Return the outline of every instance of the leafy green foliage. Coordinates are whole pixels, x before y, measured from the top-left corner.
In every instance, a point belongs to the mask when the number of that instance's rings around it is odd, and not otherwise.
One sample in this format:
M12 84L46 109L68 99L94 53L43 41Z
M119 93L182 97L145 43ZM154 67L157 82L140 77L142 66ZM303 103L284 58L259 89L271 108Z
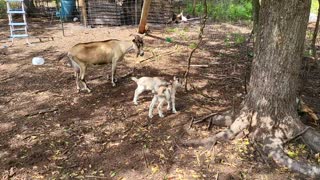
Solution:
M311 8L311 12L315 14L317 14L319 6L318 0L312 0Z
M229 21L246 20L250 20L252 16L252 5L251 0L234 0L226 1L215 0L207 2L208 6L208 15L209 17L219 21ZM196 16L199 16L203 14L204 10L203 6L202 1L197 1L196 7L195 8L195 12ZM186 13L191 14L192 14L193 5L193 1L188 1L187 6L185 10Z
M5 0L0 0L0 18L4 18L6 14L6 4Z

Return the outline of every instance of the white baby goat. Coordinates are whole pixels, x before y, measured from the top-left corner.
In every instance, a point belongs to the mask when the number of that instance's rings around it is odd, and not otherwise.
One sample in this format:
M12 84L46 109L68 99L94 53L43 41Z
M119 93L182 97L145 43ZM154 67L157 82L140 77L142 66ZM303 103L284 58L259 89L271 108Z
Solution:
M170 83L159 77L142 77L138 79L139 78L134 77L130 78L137 83L137 88L136 88L133 101L136 106L138 103L138 96L145 91L151 91L154 93L156 92L161 85L167 85Z
M162 85L156 90L153 98L149 107L149 115L148 113L149 118L152 118L153 116L153 111L155 104L159 102L158 106L157 107L159 116L162 117L164 117L162 110L162 107L165 101L167 102L167 110L172 110L173 113L177 113L175 106L175 96L177 88L182 86L182 81L178 78L174 77L173 81L168 85Z

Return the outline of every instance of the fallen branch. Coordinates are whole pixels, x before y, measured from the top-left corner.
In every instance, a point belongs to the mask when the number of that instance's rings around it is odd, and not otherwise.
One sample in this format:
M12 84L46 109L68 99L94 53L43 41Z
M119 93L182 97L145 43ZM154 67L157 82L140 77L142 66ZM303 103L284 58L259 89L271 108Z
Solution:
M27 117L28 116L33 116L41 114L44 114L50 112L54 112L58 110L57 108L45 108L47 109L42 109L38 111L26 114L27 115L23 115Z
M170 52L166 52L161 54L155 54L157 55L153 54L154 55L150 57L142 60L138 62L140 63L153 59L157 57L164 56L165 55L169 55L174 53L177 51L168 51Z
M283 151L283 146L278 142L282 142L277 138L275 137L271 137L267 139L266 138L264 145L264 150L268 155L270 157L279 165L282 165L289 168L290 170L315 178L319 178L320 176L320 166L314 165L312 165L292 159Z
M210 66L206 64L198 64L200 65L195 64L191 64L190 67L196 67L207 68ZM178 65L181 66L189 66L187 65Z
M111 179L109 177L99 176L97 176L89 175L84 177L89 178L103 179Z

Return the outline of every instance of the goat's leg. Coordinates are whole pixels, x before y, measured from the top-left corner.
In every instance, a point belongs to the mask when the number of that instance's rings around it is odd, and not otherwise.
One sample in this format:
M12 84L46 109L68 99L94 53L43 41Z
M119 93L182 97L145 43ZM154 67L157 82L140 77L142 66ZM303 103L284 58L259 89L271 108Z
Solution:
M165 101L165 99L166 98L162 97L160 98L159 99L159 103L157 107L158 112L159 116L160 117L164 117L162 110L163 105Z
M80 81L84 87L84 90L87 90L88 93L92 92L91 91L88 87L85 81L85 73L87 69L87 66L84 64L80 64Z
M80 67L78 63L74 61L72 56L68 54L68 55L70 62L70 63L74 70L74 74L76 82L76 86L79 93L80 91L79 79Z
M116 72L117 60L113 60L115 61L112 61L112 71L111 78L112 86L116 86L115 81L114 83L115 79L115 77L114 79Z
M77 72L75 72L76 84L78 93L79 93L81 88L80 89L79 80L79 73Z
M175 105L175 99L174 94L171 98L172 108L172 113L175 113L173 114L177 113L177 111Z
M133 101L135 105L138 105L138 97L143 91L144 93L144 87L142 86L138 86L135 91L134 97Z
M171 104L172 101L170 91L166 91L165 93L165 97L167 102L167 110L171 110L172 109Z
M155 94L154 96L149 107L149 115L148 113L149 118L152 118L153 116L153 111L154 105L158 102L158 98Z

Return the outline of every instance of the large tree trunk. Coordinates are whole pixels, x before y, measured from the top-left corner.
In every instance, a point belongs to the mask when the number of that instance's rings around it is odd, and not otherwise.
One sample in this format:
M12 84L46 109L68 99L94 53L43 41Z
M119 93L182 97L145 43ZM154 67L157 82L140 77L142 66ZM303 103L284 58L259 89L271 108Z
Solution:
M299 74L304 47L304 43L311 1L309 0L262 0L260 6L258 25L255 30L256 41L254 45L254 55L248 93L243 102L241 108L239 115L230 126L228 129L213 136L199 141L193 140L189 144L212 144L219 140L227 140L232 139L241 132L247 128L250 132L249 137L254 141L263 146L263 150L280 165L286 166L292 170L313 177L320 176L320 168L319 166L302 163L291 159L284 153L283 148L284 144L300 135L312 149L319 152L320 148L320 134L311 128L304 125L299 119L297 112L297 105L296 101L299 85ZM212 121L218 121L222 119L218 116L210 120Z
M259 25L256 30L257 32L254 50L255 54L252 66L252 70L249 87L249 92L244 103L244 107L254 112L255 115L252 123L256 129L255 135L275 133L272 134L283 140L292 136L303 129L298 117L296 102L299 80L298 82L300 68L304 47L304 42L310 6L310 2L295 0L290 1L280 0L264 0L261 4L259 19ZM263 139L266 136L256 136Z
M299 85L299 74L304 47L304 43L310 7L310 0L303 1L299 0L293 0L289 1L283 0L263 0L260 5L258 25L256 30L256 42L254 48L254 57L249 87L249 91L244 101L240 115L231 126L227 135L232 138L238 132L246 128L250 128L250 136L253 140L263 144L264 151L279 164L284 165L295 171L311 176L320 176L320 167L302 163L290 159L283 151L283 144L300 134L303 137L315 133L301 123L298 116L296 99ZM318 142L317 137L309 142ZM314 150L320 145L315 145Z

